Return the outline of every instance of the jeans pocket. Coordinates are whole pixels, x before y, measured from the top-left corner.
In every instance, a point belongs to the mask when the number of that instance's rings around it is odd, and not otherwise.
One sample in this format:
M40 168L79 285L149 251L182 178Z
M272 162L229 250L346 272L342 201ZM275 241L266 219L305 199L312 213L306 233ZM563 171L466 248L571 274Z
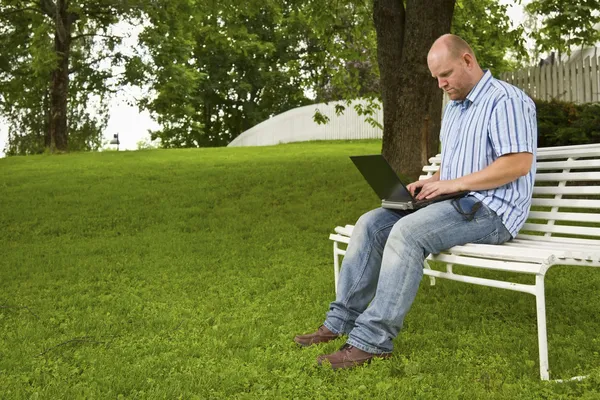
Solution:
M457 198L453 199L451 203L457 212L463 216L467 221L471 221L478 218L485 217L489 216L489 211L485 205L479 200L473 196L464 196L466 197Z
M489 224L493 226L493 230L487 235L473 242L477 244L485 244L500 245L512 239L512 235L510 233L506 228L502 222L501 218L494 213L493 211L489 210L489 214L491 215L491 219L487 220Z

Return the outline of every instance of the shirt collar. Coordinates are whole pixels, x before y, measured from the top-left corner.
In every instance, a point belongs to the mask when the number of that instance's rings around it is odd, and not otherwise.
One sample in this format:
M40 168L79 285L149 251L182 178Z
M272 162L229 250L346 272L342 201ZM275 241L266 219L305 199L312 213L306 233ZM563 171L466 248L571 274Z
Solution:
M456 106L460 105L464 109L469 108L470 104L475 103L480 99L482 94L490 83L493 78L491 72L488 70L484 70L484 75L472 89L464 100L456 100L452 101L452 106Z

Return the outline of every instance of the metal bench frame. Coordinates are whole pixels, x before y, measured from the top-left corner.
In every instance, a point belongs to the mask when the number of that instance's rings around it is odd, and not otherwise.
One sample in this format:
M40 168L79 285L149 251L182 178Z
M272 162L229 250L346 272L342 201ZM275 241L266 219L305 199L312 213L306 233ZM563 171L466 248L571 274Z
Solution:
M430 276L432 286L437 278L441 278L528 293L536 297L540 374L541 380L549 380L548 348L544 280L546 272L555 265L600 267L600 228L592 225L600 223L600 170L600 144L539 148L537 155L537 168L532 207L528 220L516 238L502 245L468 244L454 247L440 254L429 256L425 262L424 275ZM521 284L454 273L453 268L455 264L478 268L535 275L535 285ZM333 242L335 288L337 293L340 259L346 252L340 245L348 245L353 229L352 225L338 226L329 237ZM439 155L430 159L431 164L423 168L424 174L419 179L427 179L439 169L441 159ZM432 270L429 266L427 260L445 262L445 271ZM568 380L578 380L585 377L579 376Z

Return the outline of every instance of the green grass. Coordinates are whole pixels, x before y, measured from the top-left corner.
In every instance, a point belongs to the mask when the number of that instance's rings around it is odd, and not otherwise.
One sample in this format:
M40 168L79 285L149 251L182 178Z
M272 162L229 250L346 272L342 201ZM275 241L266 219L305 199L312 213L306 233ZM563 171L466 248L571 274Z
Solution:
M557 378L591 373L585 381L560 384L539 381L534 296L442 280L432 288L426 278L400 335L395 341L394 358L350 371L334 372L316 365L317 354L334 351L344 340L302 350L291 341L294 335L318 328L334 295L331 243L327 238L335 225L353 223L360 214L378 205L377 199L349 160L347 155L375 153L381 149L378 141L294 144L262 148L238 148L97 153L0 159L0 399L151 398L311 398L525 399L600 398L600 324L599 271L588 268L555 267L548 273L547 292L551 375Z

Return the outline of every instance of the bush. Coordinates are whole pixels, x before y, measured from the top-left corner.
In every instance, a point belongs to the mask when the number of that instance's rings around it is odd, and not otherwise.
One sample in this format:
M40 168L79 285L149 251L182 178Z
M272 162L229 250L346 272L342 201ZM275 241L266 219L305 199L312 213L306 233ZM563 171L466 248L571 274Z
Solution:
M538 127L538 147L545 147L595 143L600 143L600 103L577 104L568 102L555 101L555 100L549 102L545 101L535 100L537 109Z

